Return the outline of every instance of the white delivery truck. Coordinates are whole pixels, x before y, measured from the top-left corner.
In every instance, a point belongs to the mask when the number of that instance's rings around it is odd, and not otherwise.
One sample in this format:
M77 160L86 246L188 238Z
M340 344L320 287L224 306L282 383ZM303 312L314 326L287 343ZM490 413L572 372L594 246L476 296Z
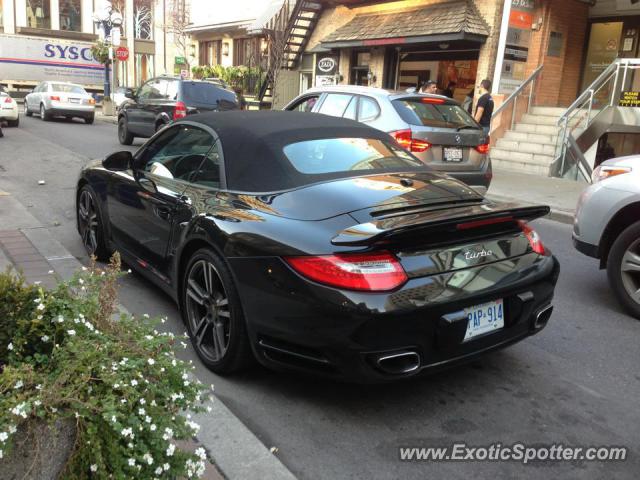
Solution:
M15 91L30 88L45 80L54 80L70 82L80 84L91 90L103 90L104 66L96 61L91 54L91 43L87 42L4 34L0 34L0 83Z

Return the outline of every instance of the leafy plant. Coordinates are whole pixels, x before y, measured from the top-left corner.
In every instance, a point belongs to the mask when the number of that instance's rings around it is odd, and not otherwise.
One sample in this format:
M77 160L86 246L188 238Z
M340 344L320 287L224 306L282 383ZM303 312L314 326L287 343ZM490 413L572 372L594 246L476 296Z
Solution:
M140 479L188 477L199 477L205 469L206 453L201 447L194 455L176 447L176 441L193 437L200 427L181 412L201 410L204 387L189 375L187 365L175 358L173 351L176 341L186 344L172 334L158 332L148 317L140 318L125 315L115 318L117 279L120 274L120 262L116 255L107 269L92 267L51 291L25 285L23 279L8 272L0 275L0 311L3 327L0 350L0 459L10 451L19 424L35 419L53 423L62 419L75 419L76 442L61 477L67 479L135 478Z
M94 59L100 63L106 65L110 63L109 56L109 50L110 46L102 41L98 40L91 48L91 52Z

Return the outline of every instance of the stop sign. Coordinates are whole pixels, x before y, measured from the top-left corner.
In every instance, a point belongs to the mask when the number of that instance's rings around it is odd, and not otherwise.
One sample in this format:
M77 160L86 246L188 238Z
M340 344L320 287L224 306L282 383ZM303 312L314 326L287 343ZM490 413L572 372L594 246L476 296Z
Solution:
M121 61L125 61L128 60L129 56L129 51L127 47L121 46L117 48L116 47L115 54L117 59Z

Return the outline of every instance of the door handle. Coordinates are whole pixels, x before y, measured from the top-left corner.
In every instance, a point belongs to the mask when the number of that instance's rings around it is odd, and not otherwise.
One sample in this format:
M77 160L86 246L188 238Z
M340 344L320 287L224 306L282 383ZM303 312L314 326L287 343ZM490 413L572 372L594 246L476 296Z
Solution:
M170 219L173 212L173 210L170 206L166 205L156 205L154 208L156 215L160 218L164 220L166 220Z

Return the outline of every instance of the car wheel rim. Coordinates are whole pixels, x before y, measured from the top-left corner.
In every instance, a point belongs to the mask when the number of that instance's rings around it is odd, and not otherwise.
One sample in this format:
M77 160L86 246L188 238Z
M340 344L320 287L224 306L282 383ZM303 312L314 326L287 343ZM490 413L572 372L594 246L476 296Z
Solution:
M200 354L210 361L217 362L223 358L228 349L230 336L230 313L228 297L218 273L214 266L205 260L199 260L192 267L187 278L186 293L186 310L193 341Z
M41 105L40 110L40 115L43 119L45 115L45 110L44 106Z
M78 213L82 242L90 255L96 252L97 246L97 238L98 220L97 213L92 196L88 191L84 190L81 194L78 205Z
M121 141L124 140L125 136L124 130L124 126L123 122L120 122L118 130L119 136Z
M627 293L636 303L640 304L640 239L637 239L628 247L623 256L621 264L622 283Z

